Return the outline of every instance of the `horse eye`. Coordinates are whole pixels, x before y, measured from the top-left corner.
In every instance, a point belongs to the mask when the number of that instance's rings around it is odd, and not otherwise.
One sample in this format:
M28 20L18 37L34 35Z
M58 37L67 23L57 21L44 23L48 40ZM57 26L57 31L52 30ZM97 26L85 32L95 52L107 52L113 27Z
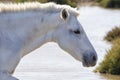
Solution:
M81 31L77 30L72 32L76 33L74 34L80 34L80 32Z

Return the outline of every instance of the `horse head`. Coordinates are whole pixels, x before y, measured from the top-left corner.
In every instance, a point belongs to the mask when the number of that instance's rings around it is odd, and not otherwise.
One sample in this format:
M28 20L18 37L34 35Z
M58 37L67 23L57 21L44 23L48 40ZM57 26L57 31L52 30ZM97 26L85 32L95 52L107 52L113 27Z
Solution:
M70 11L66 9L62 9L60 13L60 22L57 27L54 34L56 43L58 43L58 44L61 48L67 52L76 59L82 62L83 66L88 67L95 66L95 65L97 61L97 56L96 52L88 39L85 32L82 27L80 23L77 18L77 15L75 13L69 12Z

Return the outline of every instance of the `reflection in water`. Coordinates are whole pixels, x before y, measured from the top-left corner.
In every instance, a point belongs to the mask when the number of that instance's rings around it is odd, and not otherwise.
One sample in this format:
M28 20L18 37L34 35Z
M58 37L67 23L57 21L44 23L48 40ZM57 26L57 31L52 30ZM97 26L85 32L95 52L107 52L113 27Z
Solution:
M120 80L120 75L116 75L104 74L100 74L100 76L107 79L108 80Z
M22 59L22 60L17 68L15 74L13 75L17 77L21 80L120 80L120 77L118 76L104 75L98 74L91 72L93 71L95 67L91 68L86 68L81 65L81 63L75 60L69 55L65 52L60 49L56 44L50 43L45 45L39 49L33 52L29 55ZM80 7L80 17L78 18L83 27L89 38L96 50L98 54L98 62L101 62L103 59L106 52L110 47L104 40L103 42L103 38L106 34L112 28L116 25L120 25L120 10L115 10L105 9L98 7Z

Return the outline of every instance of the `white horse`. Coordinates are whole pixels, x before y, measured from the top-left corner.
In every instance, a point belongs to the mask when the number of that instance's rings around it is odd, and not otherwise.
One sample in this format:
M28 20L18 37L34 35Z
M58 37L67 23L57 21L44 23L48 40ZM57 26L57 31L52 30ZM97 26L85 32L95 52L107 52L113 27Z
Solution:
M0 80L18 80L18 79L12 76L12 74L22 57L23 57L32 51L38 48L44 44L48 42L57 42L60 47L71 55L76 59L82 62L83 64L83 66L87 67L94 66L96 63L97 59L97 55L93 47L89 41L82 27L77 18L77 17L79 14L75 9L70 7L71 6L63 5L58 5L54 3L47 3L43 4L36 2L29 3L31 2L27 3L23 3L17 4L10 3L8 4L0 3Z

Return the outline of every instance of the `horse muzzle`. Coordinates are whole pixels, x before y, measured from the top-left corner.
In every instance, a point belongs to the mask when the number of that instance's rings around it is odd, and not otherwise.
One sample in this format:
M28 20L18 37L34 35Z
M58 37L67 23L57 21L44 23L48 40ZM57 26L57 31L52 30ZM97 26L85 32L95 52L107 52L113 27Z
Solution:
M82 63L84 67L91 67L96 65L97 60L97 56L96 52L86 52L83 54Z

